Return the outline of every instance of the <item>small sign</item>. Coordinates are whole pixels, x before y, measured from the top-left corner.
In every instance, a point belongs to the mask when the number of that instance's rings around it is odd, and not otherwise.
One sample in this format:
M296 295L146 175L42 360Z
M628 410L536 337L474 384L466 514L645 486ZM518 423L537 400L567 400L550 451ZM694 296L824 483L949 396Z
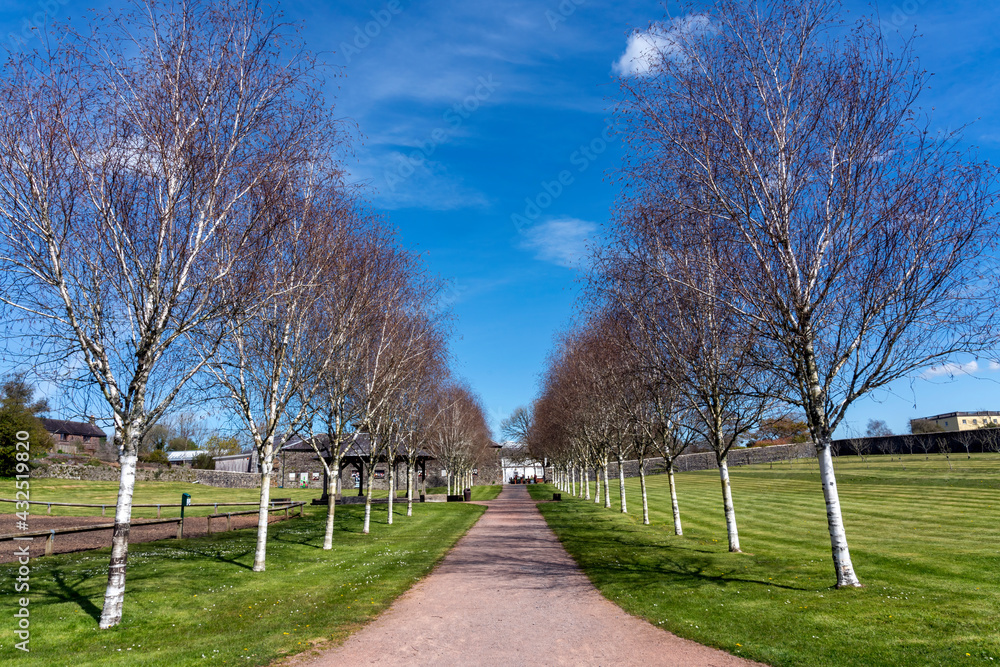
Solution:
M374 474L375 479L384 479L385 477L385 470L376 470Z

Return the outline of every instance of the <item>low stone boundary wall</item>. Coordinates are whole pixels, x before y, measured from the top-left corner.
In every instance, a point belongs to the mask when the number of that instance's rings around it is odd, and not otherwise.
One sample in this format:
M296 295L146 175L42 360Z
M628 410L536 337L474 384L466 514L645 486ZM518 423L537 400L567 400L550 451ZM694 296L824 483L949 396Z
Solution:
M157 469L139 468L136 472L136 481L155 481L196 483L223 488L260 488L260 476L254 473L193 469L189 468ZM118 482L120 473L119 468L105 465L73 464L62 464L55 463L47 465L42 464L31 471L32 478L45 478Z
M816 454L815 446L811 443L796 444L734 449L729 452L728 463L730 468L739 466L807 458L815 458ZM683 454L676 458L674 469L678 472L717 469L715 452L699 452L701 453ZM655 474L665 472L664 458L657 457L645 460L645 474ZM639 465L637 459L624 462L625 477L635 477L639 476ZM618 463L613 461L609 465L608 478L618 477Z

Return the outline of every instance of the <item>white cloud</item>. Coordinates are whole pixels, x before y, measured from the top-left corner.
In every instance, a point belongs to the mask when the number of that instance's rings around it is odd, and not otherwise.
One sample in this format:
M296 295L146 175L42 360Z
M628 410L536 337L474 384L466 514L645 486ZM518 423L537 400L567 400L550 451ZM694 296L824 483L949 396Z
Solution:
M1000 363L990 360L980 364L976 359L968 362L964 363L951 362L931 367L925 371L919 376L923 379L929 379L944 376L967 375L972 375L979 371L995 372L1000 370Z
M520 248L535 252L535 258L569 268L578 268L587 256L587 243L598 227L594 223L574 218L558 218L541 223L526 230Z
M636 32L629 36L625 51L612 67L613 71L620 76L647 76L660 57L675 60L684 60L685 43L688 39L714 31L714 27L708 17L702 14L693 14L688 16L674 19L664 26L658 26L644 32Z

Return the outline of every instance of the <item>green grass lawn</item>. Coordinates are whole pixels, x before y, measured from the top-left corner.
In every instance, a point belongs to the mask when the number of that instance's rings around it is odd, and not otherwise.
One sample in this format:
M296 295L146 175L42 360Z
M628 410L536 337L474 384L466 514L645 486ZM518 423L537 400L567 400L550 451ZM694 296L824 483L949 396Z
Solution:
M133 504L169 503L180 504L182 493L190 493L193 503L258 502L260 494L260 489L227 489L198 484L175 482L136 482ZM118 482L104 482L39 478L30 480L30 500L90 504L107 504L106 516L113 519L118 490ZM320 489L282 488L271 488L271 498L291 498L296 501L310 501L321 494ZM83 508L52 506L52 516L100 516L101 508ZM1 479L0 484L0 498L14 498L14 479ZM189 507L185 509L185 516L203 516L215 513L214 507ZM150 508L133 508L132 516L136 518L156 518L156 507ZM180 516L180 507L164 508L160 511L163 518ZM220 506L219 512L253 510L253 506ZM30 514L44 515L48 507L32 504ZM0 513L12 513L14 505L10 503L0 503Z
M180 504L182 492L191 494L193 503L219 503L219 512L251 510L254 506L224 506L220 503L253 502L259 501L259 489L226 489L191 483L150 481L152 482L137 482L133 504L153 504L157 503ZM106 517L113 518L119 483L39 478L31 480L31 500L88 504L107 504ZM271 498L291 498L295 501L310 502L321 495L321 489L273 487L271 491ZM55 516L100 516L102 509L53 506L51 514ZM488 486L473 486L472 500L491 500L499 495L502 485ZM0 497L13 498L15 492L13 479L0 479ZM140 519L156 518L156 508L133 507L132 517ZM215 513L214 507L192 507L185 508L185 516L203 516ZM180 507L163 507L160 515L165 518L179 516ZM47 511L47 505L31 505L31 515L44 515ZM0 503L0 513L14 513L14 505L10 503ZM374 490L373 497L386 498L387 490ZM445 488L428 489L428 493L445 493ZM399 500L405 502L405 489L398 492ZM344 495L356 495L356 490L344 489Z
M123 621L119 627L104 631L98 629L110 549L33 559L30 577L31 643L28 655L15 650L13 607L8 603L7 625L0 638L0 664L16 655L18 664L47 666L56 664L91 665L264 665L281 656L342 641L348 634L375 616L433 567L484 511L482 506L455 504L425 504L415 507L412 518L397 510L393 527L386 524L386 505L374 506L372 534L360 535L363 506L338 506L334 550L322 551L325 508L307 507L305 517L270 525L267 572L252 573L255 530L235 531L192 540L173 540L131 545ZM8 597L18 565L1 564L0 573ZM200 487L203 496L234 491ZM172 484L162 484L169 496L176 495ZM155 486L142 491L156 496Z
M502 485L486 485L478 486L471 487L471 500L476 501L486 501L496 499L502 490ZM447 491L447 487L434 487L426 489L428 494L445 494Z
M822 492L815 460L730 469L743 554L728 554L718 471L679 473L677 483L685 536L673 536L666 476L648 478L652 526L642 526L638 479L627 479L628 516L618 512L617 480L612 481L612 510L563 495L563 502L538 505L549 524L601 592L625 610L684 637L773 665L952 665L1000 662L1000 521L1000 455L951 455L951 469L943 456L871 457L866 464L855 457L836 458L839 488L853 560L864 589L835 590ZM528 487L537 498L551 498L552 486Z

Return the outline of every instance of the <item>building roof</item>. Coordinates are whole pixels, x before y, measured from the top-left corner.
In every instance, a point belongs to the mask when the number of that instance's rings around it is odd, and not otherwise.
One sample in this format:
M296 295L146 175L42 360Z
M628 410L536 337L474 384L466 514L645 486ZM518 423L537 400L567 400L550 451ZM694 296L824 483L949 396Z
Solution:
M167 455L168 461L172 463L190 461L198 455L206 453L204 450L187 450L181 451L168 452Z
M226 455L213 457L213 460L217 461L221 461L243 459L255 458L255 452L244 452L238 454Z
M77 436L106 438L107 436L105 432L94 424L86 422L77 422L64 420L41 418L40 420L48 433L57 435L61 434Z
M973 417L986 416L1000 417L1000 412L996 411L978 411L968 412L956 411L918 419L913 421L931 421L948 418L969 416Z
M372 446L370 434L365 431L347 435L347 440L342 444L343 458L365 458L370 455ZM315 452L311 444L305 439L297 435L293 435L286 438L284 445L280 447L280 451L289 452L296 451ZM313 436L319 449L323 454L325 458L329 457L328 435L322 434ZM433 458L432 454L420 448L417 452L417 458ZM396 456L405 456L402 445L396 443Z

